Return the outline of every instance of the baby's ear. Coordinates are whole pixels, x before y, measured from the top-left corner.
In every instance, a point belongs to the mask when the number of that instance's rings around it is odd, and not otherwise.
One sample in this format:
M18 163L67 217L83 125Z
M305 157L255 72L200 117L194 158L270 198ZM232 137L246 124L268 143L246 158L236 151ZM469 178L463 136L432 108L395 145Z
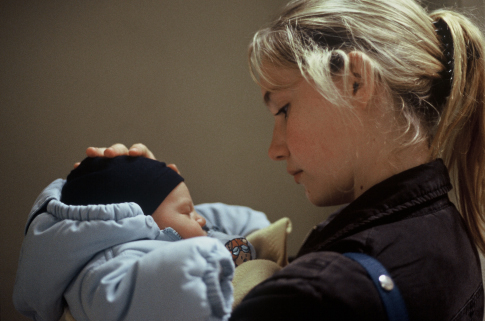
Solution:
M366 55L358 51L353 51L348 54L351 74L348 78L349 86L352 90L352 103L355 107L363 109L366 108L374 92L374 80L372 63Z

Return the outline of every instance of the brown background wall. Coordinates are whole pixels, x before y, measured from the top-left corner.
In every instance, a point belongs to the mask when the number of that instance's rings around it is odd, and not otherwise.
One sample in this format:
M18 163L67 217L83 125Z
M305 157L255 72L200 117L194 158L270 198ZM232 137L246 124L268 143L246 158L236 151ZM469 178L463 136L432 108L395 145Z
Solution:
M160 160L176 163L184 176L196 203L221 201L226 203L246 205L266 212L272 222L285 215L293 220L294 230L289 241L289 253L294 254L311 226L324 219L333 209L315 208L306 201L303 191L286 173L284 163L278 164L269 160L267 153L272 131L272 118L263 105L258 88L252 81L247 70L246 47L253 33L273 17L276 11L287 0L203 1L188 0L180 1L29 1L0 1L0 145L2 149L0 161L0 198L2 223L0 227L0 320L24 320L12 309L11 296L26 217L35 198L46 185L56 178L67 176L75 161L83 160L86 146L105 146L120 141L128 145L138 142L146 143ZM474 13L483 18L483 0L463 0L458 5L482 5Z

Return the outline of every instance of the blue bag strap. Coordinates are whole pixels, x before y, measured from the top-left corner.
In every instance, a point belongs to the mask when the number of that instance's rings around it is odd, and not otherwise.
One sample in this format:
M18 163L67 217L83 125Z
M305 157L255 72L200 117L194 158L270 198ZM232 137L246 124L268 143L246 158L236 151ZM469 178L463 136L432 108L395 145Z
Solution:
M379 261L372 257L362 253L344 253L343 255L355 261L364 267L371 278L374 284L377 289L388 316L388 321L409 321L406 307L399 290L386 270Z

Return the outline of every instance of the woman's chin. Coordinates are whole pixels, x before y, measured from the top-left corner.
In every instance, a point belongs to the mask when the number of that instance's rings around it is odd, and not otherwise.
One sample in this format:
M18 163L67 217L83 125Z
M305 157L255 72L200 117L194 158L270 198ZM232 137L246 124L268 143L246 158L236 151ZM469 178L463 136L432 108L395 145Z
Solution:
M324 198L320 197L314 197L314 196L306 187L305 190L305 194L307 199L314 205L318 207L322 207L327 206L325 201Z
M345 204L349 203L353 200L351 199L353 194L349 193L337 193L328 195L322 194L324 195L314 195L309 189L305 188L305 194L308 200L314 205L318 207L336 206Z

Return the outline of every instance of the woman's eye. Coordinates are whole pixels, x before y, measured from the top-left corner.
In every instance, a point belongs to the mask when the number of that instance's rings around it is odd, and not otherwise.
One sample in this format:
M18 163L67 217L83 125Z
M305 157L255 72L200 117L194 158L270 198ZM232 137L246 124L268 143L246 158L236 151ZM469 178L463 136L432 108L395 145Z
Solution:
M279 109L277 113L276 112L275 116L281 115L281 114L285 116L286 119L288 116L288 112L289 104L286 104L286 105Z

